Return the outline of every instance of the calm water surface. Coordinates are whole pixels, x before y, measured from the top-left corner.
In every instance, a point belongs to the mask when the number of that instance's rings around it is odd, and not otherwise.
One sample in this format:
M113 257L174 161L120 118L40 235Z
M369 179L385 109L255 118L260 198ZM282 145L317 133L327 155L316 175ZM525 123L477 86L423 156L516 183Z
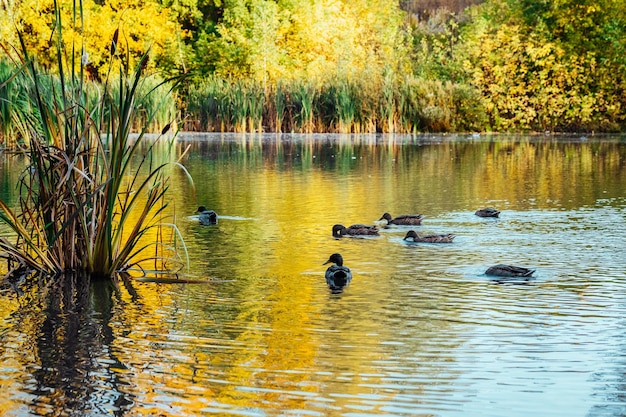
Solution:
M626 416L626 139L617 137L441 137L181 135L177 146L195 182L195 190L180 171L173 171L173 196L179 225L189 249L191 278L212 280L208 285L136 283L116 290L98 283L82 296L87 302L83 308L68 306L65 298L28 290L20 298L10 289L3 290L0 311L0 414L4 416L74 415L175 416L229 415L252 416ZM333 239L332 224L374 223L386 210L392 214L421 213L426 217L418 233L456 233L453 245L409 244L401 240L409 227L383 229L380 237ZM351 285L342 294L331 294L325 286L323 264L332 252L340 252L355 275ZM538 270L530 281L497 282L483 274L488 265L509 262ZM192 213L201 203L221 215L217 226L200 227ZM9 158L0 164L4 196L11 195L17 174ZM485 205L502 209L501 219L482 219L472 213Z

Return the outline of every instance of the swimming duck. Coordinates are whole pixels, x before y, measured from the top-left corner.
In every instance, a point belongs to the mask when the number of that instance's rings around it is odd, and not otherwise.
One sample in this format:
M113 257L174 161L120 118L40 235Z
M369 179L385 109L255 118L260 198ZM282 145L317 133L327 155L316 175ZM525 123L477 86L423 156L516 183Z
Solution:
M197 213L199 214L199 221L201 225L213 225L217 224L218 221L216 212L212 210L208 210L205 206L199 206L199 207L196 212Z
M527 268L510 265L498 264L487 269L485 275L499 276L506 277L530 277L536 271Z
M334 293L340 293L351 282L352 274L350 270L347 266L343 266L343 259L340 253L333 253L323 265L330 263L334 264L327 268L325 275L326 282L330 290Z
M362 224L357 224L346 227L340 224L335 224L332 229L332 235L335 237L341 237L347 235L351 236L364 235L378 235L378 229L374 226L370 226Z
M480 217L499 217L500 211L497 210L493 208L484 208L476 211L475 214L476 215Z
M413 242L439 243L452 243L456 235L450 234L435 234L431 235L419 236L414 230L409 230L403 240L408 240L412 239Z
M421 225L422 220L424 215L420 214L406 215L401 215L394 218L388 213L384 213L379 220L386 220L388 225L390 224L401 225Z

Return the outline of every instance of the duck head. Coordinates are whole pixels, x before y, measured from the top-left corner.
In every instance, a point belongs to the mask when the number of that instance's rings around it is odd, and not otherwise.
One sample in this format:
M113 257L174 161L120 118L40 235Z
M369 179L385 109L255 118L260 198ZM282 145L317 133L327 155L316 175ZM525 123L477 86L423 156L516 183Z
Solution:
M329 258L323 265L330 263L333 263L337 265L338 266L343 266L343 260L342 255L338 253L333 253Z
M346 229L346 227L340 224L335 224L332 229L332 235L335 237L341 237Z
M413 230L409 230L406 235L403 239L404 240L413 239L418 238L418 234Z
M385 212L379 220L386 220L388 222L392 220L392 216L387 212Z

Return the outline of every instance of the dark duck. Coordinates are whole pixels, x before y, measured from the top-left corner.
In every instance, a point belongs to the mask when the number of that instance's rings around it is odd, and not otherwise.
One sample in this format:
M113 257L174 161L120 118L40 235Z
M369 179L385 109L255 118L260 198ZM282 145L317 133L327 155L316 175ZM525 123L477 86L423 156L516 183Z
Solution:
M199 221L201 225L213 225L217 224L218 220L217 213L213 210L209 210L204 206L199 206L197 210Z
M507 277L531 277L535 270L533 270L523 267L501 264L499 264L488 268L484 275Z
M352 274L349 268L343 265L343 259L342 255L338 253L333 253L323 265L330 263L334 264L327 268L325 275L326 282L332 293L339 293L350 284L352 278Z

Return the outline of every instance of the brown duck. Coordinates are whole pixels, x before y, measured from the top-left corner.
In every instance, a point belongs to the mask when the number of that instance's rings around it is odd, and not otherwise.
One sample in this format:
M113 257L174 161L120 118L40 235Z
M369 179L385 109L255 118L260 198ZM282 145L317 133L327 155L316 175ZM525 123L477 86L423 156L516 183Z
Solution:
M416 242L435 243L452 243L456 235L450 234L436 234L420 236L414 231L410 229L404 238L404 240Z
M476 211L475 214L480 217L499 217L500 211L497 210L493 208L484 208Z
M388 225L392 224L399 225L421 225L422 220L423 218L423 214L401 215L394 218L388 213L384 213L379 220L386 220Z
M346 227L340 224L335 224L332 229L332 235L335 237L349 236L370 235L379 235L378 229L374 226L370 226L362 224L357 224Z

